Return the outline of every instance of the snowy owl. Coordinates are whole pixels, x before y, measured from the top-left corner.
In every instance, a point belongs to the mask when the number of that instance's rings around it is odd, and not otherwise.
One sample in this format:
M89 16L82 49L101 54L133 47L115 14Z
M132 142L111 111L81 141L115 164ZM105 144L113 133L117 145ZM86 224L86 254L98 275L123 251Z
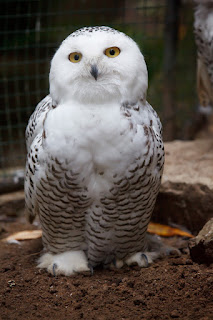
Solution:
M194 0L197 4L194 17L195 17L194 26L195 39L198 51L197 66L197 86L200 105L204 107L208 107L213 104L213 0Z
M64 40L52 59L49 77L50 87L50 94L39 103L29 121L26 131L26 141L28 150L25 186L26 206L30 222L38 213L42 227L44 252L39 261L38 267L47 269L50 273L68 275L91 270L98 265L119 268L125 264L130 265L135 263L142 267L147 265L160 255L161 250L154 240L149 238L146 233L147 229L159 189L164 161L164 149L161 134L161 123L156 113L146 100L147 82L147 70L144 58L135 42L123 33L108 27L86 27L74 32Z

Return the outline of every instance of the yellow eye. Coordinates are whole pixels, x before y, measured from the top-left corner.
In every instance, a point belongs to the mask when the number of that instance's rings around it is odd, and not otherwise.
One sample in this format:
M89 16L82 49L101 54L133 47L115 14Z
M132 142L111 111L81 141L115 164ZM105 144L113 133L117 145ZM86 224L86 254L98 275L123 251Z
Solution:
M105 53L105 55L111 58L113 58L117 57L120 53L120 49L117 47L109 47L111 48L107 48L104 53Z
M78 52L74 52L70 54L69 55L69 60L74 63L76 63L80 62L82 58L82 54Z

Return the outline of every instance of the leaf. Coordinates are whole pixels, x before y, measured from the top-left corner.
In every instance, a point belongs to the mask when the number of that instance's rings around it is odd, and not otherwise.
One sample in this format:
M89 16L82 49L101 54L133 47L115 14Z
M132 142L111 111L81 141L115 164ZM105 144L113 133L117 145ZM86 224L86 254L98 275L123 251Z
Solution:
M193 235L187 232L180 229L171 227L166 225L163 225L158 223L154 223L150 222L148 226L148 232L154 234L156 234L160 236L169 237L177 235L192 238L193 236Z
M15 233L11 235L6 238L2 239L2 241L7 242L11 241L12 240L28 240L40 238L42 235L42 231L40 230L25 230L27 231L23 231Z

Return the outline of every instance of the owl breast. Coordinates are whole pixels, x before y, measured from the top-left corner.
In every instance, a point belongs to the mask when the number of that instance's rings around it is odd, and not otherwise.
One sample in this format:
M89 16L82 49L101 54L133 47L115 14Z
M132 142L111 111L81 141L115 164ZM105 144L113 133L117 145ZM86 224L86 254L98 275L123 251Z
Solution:
M80 172L81 177L87 185L88 189L91 193L109 190L112 181L112 175L115 173L122 175L130 164L134 162L135 156L145 153L147 148L146 141L142 128L137 128L137 123L131 128L132 124L127 117L122 114L119 105L93 106L89 108L78 106L73 106L61 105L49 113L46 119L44 128L45 134L44 145L47 152L44 156L48 157L50 154L60 160L67 159L71 163L76 172Z

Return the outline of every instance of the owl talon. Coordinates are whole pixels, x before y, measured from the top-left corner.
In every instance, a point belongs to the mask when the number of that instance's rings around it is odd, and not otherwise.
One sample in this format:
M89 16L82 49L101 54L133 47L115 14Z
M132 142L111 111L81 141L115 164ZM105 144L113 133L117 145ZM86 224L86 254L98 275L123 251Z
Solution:
M146 254L142 253L141 256L141 257L145 262L144 268L145 266L145 268L149 266L149 262Z
M110 269L116 269L114 268L121 269L119 268L123 267L124 263L122 260L114 258L111 263L110 265Z
M56 275L56 273L57 265L58 264L54 263L52 269L54 278Z
M88 267L90 270L91 275L95 274L94 273L94 268L93 267L89 262Z
M145 252L147 253L141 252L137 252L131 256L125 261L128 266L136 264L140 267L142 268L146 268L156 259L160 256L160 252Z

